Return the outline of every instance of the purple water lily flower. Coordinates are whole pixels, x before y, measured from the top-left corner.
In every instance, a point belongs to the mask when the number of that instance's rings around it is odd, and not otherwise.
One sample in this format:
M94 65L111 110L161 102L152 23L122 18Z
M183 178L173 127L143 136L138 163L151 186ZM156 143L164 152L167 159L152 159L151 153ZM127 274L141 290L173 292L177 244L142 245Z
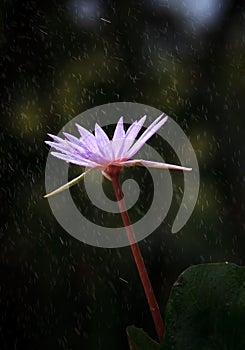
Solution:
M165 114L162 114L145 130L138 140L135 140L145 121L146 116L142 117L139 121L135 121L125 132L123 122L123 117L120 118L116 126L112 140L111 141L101 127L96 122L95 127L95 133L93 134L81 126L77 124L76 125L80 135L80 138L64 132L65 139L49 134L53 141L44 141L50 146L60 152L51 152L52 155L70 163L90 168L76 178L52 192L43 197L48 197L69 188L80 181L87 173L93 169L100 169L105 177L110 178L109 171L106 170L113 166L120 167L134 166L136 165L149 167L191 171L192 168L140 159L131 159L153 135L157 132L160 127L164 125L168 118Z

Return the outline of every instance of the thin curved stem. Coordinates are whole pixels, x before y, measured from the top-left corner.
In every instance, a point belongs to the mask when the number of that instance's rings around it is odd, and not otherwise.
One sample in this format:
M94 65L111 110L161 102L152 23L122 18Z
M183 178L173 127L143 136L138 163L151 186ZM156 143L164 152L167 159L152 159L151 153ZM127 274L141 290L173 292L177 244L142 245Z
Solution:
M160 313L159 307L154 294L152 287L141 253L138 245L136 239L126 207L123 199L123 195L119 179L119 172L114 172L116 173L111 174L111 178L113 186L118 203L122 218L124 223L128 238L133 255L139 274L146 296L150 309L154 322L156 331L160 342L162 341L164 332L164 325L163 320Z

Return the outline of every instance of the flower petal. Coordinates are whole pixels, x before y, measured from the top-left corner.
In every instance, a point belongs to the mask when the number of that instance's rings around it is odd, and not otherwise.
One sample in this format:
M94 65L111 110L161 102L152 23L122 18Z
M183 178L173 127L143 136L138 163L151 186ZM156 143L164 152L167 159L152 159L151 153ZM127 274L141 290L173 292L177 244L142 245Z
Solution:
M109 160L113 159L113 154L111 144L111 142L106 134L102 128L96 123L95 126L95 136L97 145L99 150L101 154L104 158L104 162L106 162Z
M56 143L51 141L45 141L45 143L59 151L67 155L74 160L78 161L79 159L79 164L83 162L83 160L85 160L87 165L92 163L90 162L94 162L99 164L101 161L101 156L97 156L97 154L94 154L90 151L84 147L84 148L81 147L76 143L61 139L59 139L63 142Z
M64 132L65 140L59 137L51 134L47 134L57 142L45 141L45 143L59 151L69 156L75 161L72 163L82 165L84 159L87 164L91 165L91 162L99 164L104 163L104 157L100 153L97 146L95 152L94 149L96 147L89 147L83 140L79 139L74 136ZM90 135L94 138L94 135ZM61 158L61 156L58 157ZM78 162L79 159L79 164Z
M69 144L73 151L72 154L74 151L74 150L83 158L90 160L99 164L103 159L99 153L98 148L95 153L93 150L95 148L92 148L92 150L87 147L87 144L80 139L77 138L72 135L63 132L64 135L67 139Z
M62 144L66 144L66 141L63 139L55 135L48 133L47 135L52 138L55 142Z
M76 165L85 166L94 167L98 166L98 164L89 160L80 158L74 154L70 154L68 155L56 152L51 152L52 155L69 163L76 164Z
M103 129L96 123L95 126L95 136L97 143L98 146L102 146L102 147L108 143L109 143L109 139L107 135Z
M113 155L113 159L117 159L121 158L120 153L121 155L121 150L123 146L124 142L125 134L123 121L123 117L121 117L118 122L115 129L113 137L111 142L111 146Z
M68 144L64 144L58 143L51 141L45 141L45 143L51 147L52 147L61 152L66 154L70 154L72 150L70 146Z
M50 197L63 191L78 183L78 182L82 180L82 179L88 172L92 170L93 169L88 169L88 170L84 172L80 175L66 184L62 186L48 194L47 194L42 197L46 198Z
M115 162L111 163L111 165L120 166L142 166L156 168L160 168L178 170L191 171L192 169L193 168L184 167L177 165L170 164L158 162L149 161L140 159L132 159L134 160L130 160L122 162Z
M80 134L82 139L87 136L92 135L93 137L93 134L89 131L80 125L76 123L77 124L75 124Z
M125 138L120 150L118 153L118 158L127 158L125 155L134 142L145 121L146 117L146 115L139 120L140 121L135 121L128 129L125 135Z
M121 117L118 122L115 129L112 141L120 140L124 138L125 136L124 126L123 121L123 117Z
M68 133L64 132L63 133L63 134L67 140L79 146L83 145L82 144L80 139Z
M128 129L125 136L127 137L125 138L133 139L135 140L146 119L146 115L139 120L140 121L135 121Z
M68 154L69 153L73 153L74 149L74 146L72 146L72 143L57 136L50 134L48 134L56 143L55 142L45 141L45 143L52 147L56 148L56 149L61 151Z
M81 136L81 141L83 145L87 145L86 146L90 151L94 153L98 152L98 148L96 139L94 135L90 132L78 124L76 124L76 126Z
M88 160L92 162L94 162L98 164L103 164L104 162L104 158L98 150L95 152L91 151L87 148L86 144L83 143L83 141L80 141L82 147L71 142L67 141L72 150L72 152L70 152L72 156L74 155L82 160L85 159L86 161Z
M165 116L162 120L161 118L165 115L164 113L158 117L145 131L141 136L131 148L128 152L127 154L127 158L130 158L139 151L142 147L152 135L156 133L159 128L167 121L168 117L169 116Z

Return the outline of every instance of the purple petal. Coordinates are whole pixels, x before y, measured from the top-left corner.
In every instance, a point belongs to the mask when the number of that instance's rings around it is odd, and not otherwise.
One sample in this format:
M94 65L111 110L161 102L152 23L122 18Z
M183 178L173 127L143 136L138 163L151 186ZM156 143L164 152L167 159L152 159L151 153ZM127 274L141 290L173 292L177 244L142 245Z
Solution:
M65 145L61 143L56 143L52 141L45 141L45 143L51 147L55 148L57 150L67 154L71 152L72 150L70 146L66 144Z
M67 155L56 152L51 152L52 155L69 163L72 163L77 165L84 166L95 167L99 165L95 163L88 160L79 158L74 155Z
M123 117L121 117L118 122L115 129L112 141L114 141L124 139L125 135L124 127L123 122Z
M108 137L102 128L96 123L95 126L95 136L97 145L101 154L104 158L105 163L108 159L113 159L113 154L112 150L111 143Z
M72 135L68 134L64 132L64 136L70 141L69 144L73 151L77 151L83 158L88 159L92 161L97 163L101 163L103 160L103 159L99 153L98 149L94 152L93 148L92 151L88 148L86 143L85 143L80 139L77 138Z
M180 165L176 165L164 163L151 161L145 160L141 160L141 164L146 167L158 168L169 169L177 170L190 171L192 170L192 168L179 166Z
M82 139L87 136L90 135L91 135L93 134L86 129L80 125L76 123L77 124L75 124L80 134Z
M134 141L142 127L146 119L146 115L139 120L140 121L135 121L128 129L125 136L127 139L132 140Z
M131 148L128 152L127 154L127 158L130 158L139 151L140 148L146 143L149 138L151 138L154 133L156 133L159 128L166 122L168 118L167 116L161 120L160 120L164 114L163 114L157 118L145 131L141 136Z
M125 158L125 155L134 142L145 121L146 117L147 116L143 116L139 121L135 121L128 129L125 135L125 138L123 143L122 144L120 151L118 152L120 156L120 158Z
M157 168L169 169L178 170L191 171L192 169L193 168L184 167L177 165L170 164L158 162L149 161L145 160L137 159L133 159L135 160L130 160L122 162L115 162L111 163L112 165L121 166L136 166L136 165L148 167Z
M55 135L48 133L47 135L51 137L54 141L60 143L64 143L65 141L65 140Z
M120 159L122 158L121 153L122 155L122 151L121 151L124 146L124 143L125 139L123 138L124 139L120 139L113 141L111 141L111 147L113 154L113 158L112 156L111 160L116 159Z
M75 145L81 146L81 140L74 136L68 133L64 132L63 133L63 134L67 140L71 142L72 143L77 144Z
M51 141L45 141L45 143L59 151L66 154L72 158L75 158L80 160L81 161L84 159L86 162L89 161L100 163L102 159L101 156L95 153L95 154L90 151L84 147L80 147L76 141L76 143L65 140L58 138L59 142L60 143L56 143ZM65 135L70 137L69 138L73 140L73 136L68 134ZM57 139L57 137L54 138ZM81 143L80 141L79 144Z
M91 151L88 149L87 149L85 144L83 144L83 147L79 147L81 146L75 144L68 141L67 142L70 146L72 149L72 151L70 152L72 156L74 155L82 160L82 159L89 160L89 161L94 162L98 164L103 164L104 162L104 158L98 150L95 152ZM81 142L82 144L82 141Z
M102 128L96 123L95 126L95 137L97 142L97 146L98 144L103 147L105 145L110 142L108 137Z
M56 142L57 143L48 141L44 142L46 143L52 147L54 147L59 150L62 148L65 153L72 152L73 152L74 148L70 142L59 137L54 135L48 134L51 138L52 137ZM59 149L57 148L60 147Z
M87 145L86 146L90 151L95 153L99 151L98 150L96 139L94 135L84 128L78 124L76 124L76 126L81 136L81 138L80 143L81 141L83 145Z
M125 167L141 165L141 160L130 160L126 161L117 161L110 163L110 165L119 166Z
M124 127L123 122L123 117L121 117L118 122L116 126L112 141L111 146L113 154L113 158L115 159L119 159L120 157L121 150L123 146L125 135Z
M83 159L88 160L92 162L100 163L104 161L104 160L101 156L95 141L95 137L85 129L78 125L78 127L86 131L86 134L90 137L91 135L94 140L89 140L93 142L95 142L96 147L91 147L91 143L87 145L83 140L77 138L72 135L65 132L63 132L63 133L66 138L65 140L57 136L51 134L47 134L54 139L58 143L48 141L46 142L49 146L53 147L59 151L63 152L72 157L78 158L82 161Z

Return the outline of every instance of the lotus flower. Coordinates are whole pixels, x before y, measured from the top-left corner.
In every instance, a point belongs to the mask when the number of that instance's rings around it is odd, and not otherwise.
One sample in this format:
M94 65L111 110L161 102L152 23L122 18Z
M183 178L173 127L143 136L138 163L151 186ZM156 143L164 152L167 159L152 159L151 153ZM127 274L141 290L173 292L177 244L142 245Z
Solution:
M124 130L123 117L120 118L116 126L112 140L111 141L101 127L96 122L95 127L95 133L93 134L81 126L76 124L80 137L78 138L65 132L63 132L65 139L49 134L53 141L44 141L50 146L59 152L51 152L52 155L70 163L90 168L76 178L52 192L43 197L48 197L64 190L79 182L87 173L93 169L100 169L105 177L110 178L110 171L108 171L112 166L117 167L140 166L190 171L192 168L140 159L131 159L143 146L166 122L168 117L162 114L145 130L138 140L135 140L146 119L146 116L142 117L139 121L135 121L126 131Z

